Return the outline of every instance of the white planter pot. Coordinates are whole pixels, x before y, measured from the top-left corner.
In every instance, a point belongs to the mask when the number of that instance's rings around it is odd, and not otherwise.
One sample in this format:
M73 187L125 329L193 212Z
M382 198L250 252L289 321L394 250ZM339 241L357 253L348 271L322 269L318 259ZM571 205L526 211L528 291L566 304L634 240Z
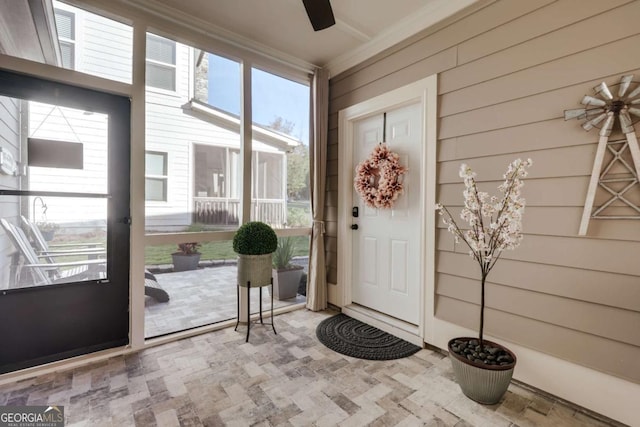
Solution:
M238 255L237 276L238 284L246 287L248 282L250 282L252 287L264 286L270 284L272 273L272 254L258 255Z

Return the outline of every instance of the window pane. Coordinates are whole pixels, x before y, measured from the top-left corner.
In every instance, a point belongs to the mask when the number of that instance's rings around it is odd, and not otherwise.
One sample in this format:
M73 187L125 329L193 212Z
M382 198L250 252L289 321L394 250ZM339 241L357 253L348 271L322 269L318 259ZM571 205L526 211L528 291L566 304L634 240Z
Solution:
M196 79L197 83L195 96L198 101L208 104L221 110L232 114L238 116L240 115L240 92L241 86L240 63L214 54L204 52L198 55L196 66Z
M108 79L129 83L132 83L132 67L133 33L131 26L101 16L54 0L54 5L56 9L56 20L63 67ZM71 40L75 40L78 33L82 34L82 44L67 43Z
M22 190L79 192L86 193L107 193L108 115L54 105L22 100L24 111L28 111L28 123L29 131L23 155L31 154L48 161L42 164L25 159L17 161L30 165L27 172L29 179L24 181L29 187ZM73 165L70 156L80 156L81 168ZM62 155L59 151L61 146L72 147L72 151Z
M175 78L176 70L172 68L162 66L157 64L147 63L146 66L146 84L150 86L173 91L175 90Z
M298 83L254 68L252 72L252 110L254 123L265 129L264 132L254 132L252 196L253 196L252 219L266 222L275 227L310 227L311 221L309 183L309 151L308 147L309 115L309 86Z
M2 190L45 192L94 193L104 197L62 197L48 194L44 195L2 196L0 203L0 243L5 255L0 257L0 289L38 286L106 278L106 230L108 210L108 140L109 116L56 105L0 96L0 109L3 113L3 125L0 130L2 145L2 177L0 184Z
M238 315L236 295L237 257L232 248L232 241L221 241L209 242L195 238L192 241L199 241L198 256L185 256L175 253L180 252L178 245L173 244L150 246L145 247L145 263L147 271L152 274L145 274L145 337L149 338L232 319ZM293 251L288 263L302 267L286 273L277 286L273 301L275 309L305 301L308 266L308 256L309 240L308 236L297 236L289 238ZM271 302L271 287L265 287L262 292L263 313L267 312ZM252 314L259 311L259 291L254 288L250 293Z
M147 59L151 59L157 61L172 64L176 64L176 43L175 41L160 37L155 35L147 34L147 54L146 52Z
M107 199L84 198L15 196L4 196L0 213L3 245L7 245L8 256L0 258L0 273L4 279L0 283L0 289L11 289L107 279Z
M191 46L175 42L176 65L174 71L175 93L166 93L148 88L146 107L146 153L165 153L171 161L165 168L165 173L159 174L160 161L147 169L146 178L168 177L164 182L164 203L152 203L150 196L157 200L161 194L160 183L148 183L148 192L146 210L146 231L150 233L231 230L237 228L240 217L240 140L238 118L206 104L210 84L208 62L210 55ZM148 77L153 78L155 71L169 69L148 60ZM239 106L239 100L227 99ZM190 86L196 89L194 94L189 92ZM222 88L226 83L216 82Z
M56 9L55 12L55 18L58 35L61 38L65 38L73 40L75 39L74 14L69 12Z
M73 69L74 67L74 44L67 42L60 41L60 46L62 58L62 64L64 68Z
M163 176L167 175L166 168L166 154L160 153L147 152L145 157L146 157L145 175L154 175Z
M195 166L194 170L195 178L195 193L197 197L224 197L228 192L227 188L228 176L226 153L227 149L223 147L219 147L203 145L195 145Z
M254 171L254 196L260 199L271 199L284 200L283 186L286 179L284 175L283 164L285 158L285 154L280 154L254 151L252 154L252 160Z
M46 13L31 14L13 13L13 9L27 3L42 7L50 2L28 2L24 0L2 2L2 14L13 18L4 20L0 42L4 54L63 68L72 68L80 72L126 83L132 83L132 58L133 34L132 27L59 1L53 0L55 16L55 25L48 21ZM48 43L41 45L40 40L48 40L55 36L61 49L57 49ZM36 28L33 37L24 38L25 28ZM69 42L75 41L78 34L82 34L82 43L72 48ZM20 40L20 43L7 42L11 40Z
M146 200L151 201L166 201L166 179L146 178L145 181L145 196Z

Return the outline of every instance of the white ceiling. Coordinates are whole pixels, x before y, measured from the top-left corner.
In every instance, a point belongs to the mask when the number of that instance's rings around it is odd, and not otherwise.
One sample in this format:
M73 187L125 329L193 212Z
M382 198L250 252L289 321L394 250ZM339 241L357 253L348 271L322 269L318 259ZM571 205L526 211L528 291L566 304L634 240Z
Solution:
M313 31L301 0L124 0L155 13L168 14L236 42L284 58L293 58L310 65L328 67L334 75L362 61L384 49L442 20L477 1L473 0L332 0L332 6L337 25L318 32Z

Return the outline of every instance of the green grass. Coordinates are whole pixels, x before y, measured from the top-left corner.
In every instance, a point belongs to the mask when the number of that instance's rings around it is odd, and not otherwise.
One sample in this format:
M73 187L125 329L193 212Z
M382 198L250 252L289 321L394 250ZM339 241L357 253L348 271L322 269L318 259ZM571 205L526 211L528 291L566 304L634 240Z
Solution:
M232 241L224 241L220 242L207 242L202 244L198 251L202 254L201 260L217 260L234 259L238 256L233 250L232 245ZM145 265L151 265L172 264L171 253L178 251L177 245L167 244L168 245L150 246L145 247ZM294 240L294 256L307 256L309 252L309 236L296 236L291 238Z
M219 242L209 242L203 243L199 249L202 260L216 260L235 259L237 255L232 248L232 241L223 241ZM171 244L166 245L152 246L145 247L145 261L146 265L151 265L172 264L171 254L179 249L177 245ZM106 243L105 237L104 233L89 233L82 235L57 235L51 243L68 243L101 242ZM308 256L309 252L309 236L295 236L291 238L294 242L294 256ZM82 257L66 257L59 260L72 261L86 259L86 256ZM197 225L187 231L202 231ZM208 231L211 230L202 227Z

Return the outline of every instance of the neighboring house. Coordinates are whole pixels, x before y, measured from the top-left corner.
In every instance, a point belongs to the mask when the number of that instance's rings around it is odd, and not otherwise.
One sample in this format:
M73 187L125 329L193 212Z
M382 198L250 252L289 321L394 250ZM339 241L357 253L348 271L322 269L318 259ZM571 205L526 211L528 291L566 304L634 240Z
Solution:
M194 222L224 226L238 224L240 204L239 194L240 122L238 117L206 105L209 55L168 39L148 34L147 62L146 197L146 229L159 231L182 230ZM106 152L106 117L102 115L33 103L30 107L30 138L60 139L83 144L84 165L82 170L47 168L29 168L30 187L46 191L59 190L62 184L66 191L103 192L106 172L102 163ZM130 81L132 35L129 27L79 10L60 3L55 3L56 22L64 66L122 81ZM252 216L276 226L286 223L286 154L300 142L277 131L254 125ZM48 199L47 220L77 223L107 218L104 208L88 201L84 205L85 209L65 210L63 203ZM37 211L31 215L39 219Z
M329 119L327 159L326 196L324 217L326 258L329 302L340 307L352 289L350 260L360 254L338 245L338 240L351 233L352 207L349 202L353 184L338 158L345 130L338 117L342 111L432 75L438 75L437 108L432 110L437 146L431 183L439 201L459 209L462 204L462 185L457 172L461 163L469 163L479 174L481 185L493 191L509 160L530 157L535 161L524 190L527 201L524 244L515 252L506 252L487 284L488 296L486 334L517 347L519 366L515 371L518 380L622 421L637 420L634 398L640 388L640 292L640 265L636 260L640 245L640 229L636 220L592 220L588 236L577 235L598 142L597 131L585 132L576 121L565 122L562 111L579 107L581 98L602 81L614 86L622 74L640 76L640 56L634 53L640 40L640 2L636 2L578 1L485 1L348 69L334 72L330 81ZM167 73L152 84L175 83L166 91L148 88L147 169L147 198L147 213L153 226L168 226L176 223L187 225L198 200L233 202L236 193L237 119L191 99L192 73L179 71L192 64L196 53L176 43L174 60L164 63ZM422 279L420 301L431 322L419 317L426 342L444 349L449 338L477 329L479 292L477 266L440 224L424 231L435 236L429 246L415 233L433 264L433 275ZM253 145L275 157L288 143L286 137L267 131ZM0 133L3 148L19 152L17 142L6 129L17 128L9 119ZM180 19L177 13L171 20L149 12L148 21L166 29ZM77 46L107 37L81 36L78 25ZM17 115L11 102L6 100L0 113L9 117ZM1 187L19 184L12 176L0 176ZM4 206L3 216L16 217L18 206ZM104 2L104 7L125 10L124 2ZM78 62L82 57L67 48L65 56ZM422 206L421 215L434 215L432 208ZM175 35L185 37L184 27L176 26ZM129 70L112 56L108 61ZM621 136L617 127L611 138ZM640 200L636 187L633 200ZM85 67L98 65L86 60Z

